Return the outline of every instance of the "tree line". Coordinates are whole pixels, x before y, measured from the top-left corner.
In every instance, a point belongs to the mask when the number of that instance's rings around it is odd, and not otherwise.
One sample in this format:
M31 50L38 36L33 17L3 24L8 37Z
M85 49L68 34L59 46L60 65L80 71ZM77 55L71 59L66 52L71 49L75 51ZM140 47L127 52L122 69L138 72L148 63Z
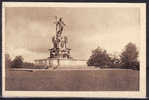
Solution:
M27 68L32 67L35 65L32 63L28 62L24 62L24 58L21 56L17 56L12 60L9 55L10 54L5 54L5 62L6 68L18 68L29 67Z
M97 47L96 49L92 51L92 55L90 57L87 62L88 66L93 66L101 68L126 68L139 70L140 68L140 63L138 59L139 52L135 44L131 43L128 43L125 47L121 53L118 57L114 55L111 56L111 55L107 53L108 52L100 47Z
M9 54L5 54L5 63L6 69L11 68L25 68L38 69L47 68L47 66L39 65L37 65L33 63L24 61L24 58L21 56L17 56L13 59L11 59Z

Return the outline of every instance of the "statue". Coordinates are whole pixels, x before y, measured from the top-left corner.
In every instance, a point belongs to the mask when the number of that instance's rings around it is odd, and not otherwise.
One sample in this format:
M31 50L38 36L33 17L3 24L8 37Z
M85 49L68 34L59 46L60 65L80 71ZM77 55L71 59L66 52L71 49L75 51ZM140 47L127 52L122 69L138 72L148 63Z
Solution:
M67 37L62 35L63 30L65 25L62 19L62 17L60 17L58 21L57 21L56 21L55 25L56 23L56 35L52 37L53 47L54 48L50 49L50 58L70 58L70 50L72 49L67 48L68 38ZM56 20L57 20L57 18L56 16Z
M63 29L65 25L62 19L62 16L56 23L56 32L58 36L62 34Z

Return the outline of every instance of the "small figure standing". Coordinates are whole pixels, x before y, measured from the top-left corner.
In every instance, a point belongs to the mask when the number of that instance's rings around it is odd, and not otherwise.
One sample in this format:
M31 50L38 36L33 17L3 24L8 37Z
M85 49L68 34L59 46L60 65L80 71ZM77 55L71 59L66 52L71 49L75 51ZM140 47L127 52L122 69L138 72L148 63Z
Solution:
M58 36L60 35L61 36L63 29L65 25L65 24L62 19L62 16L56 23L56 32Z

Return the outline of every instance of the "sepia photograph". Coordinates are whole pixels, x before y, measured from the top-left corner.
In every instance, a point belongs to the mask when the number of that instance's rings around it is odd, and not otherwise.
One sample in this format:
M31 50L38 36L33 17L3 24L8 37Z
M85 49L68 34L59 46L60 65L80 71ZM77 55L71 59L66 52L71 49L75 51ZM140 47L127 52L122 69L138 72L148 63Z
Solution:
M30 2L3 2L2 13L2 45L3 43L2 52L3 56L2 77L2 93L4 97L103 97L138 98L146 98L146 7L145 3L72 3L44 3L40 2L36 3Z

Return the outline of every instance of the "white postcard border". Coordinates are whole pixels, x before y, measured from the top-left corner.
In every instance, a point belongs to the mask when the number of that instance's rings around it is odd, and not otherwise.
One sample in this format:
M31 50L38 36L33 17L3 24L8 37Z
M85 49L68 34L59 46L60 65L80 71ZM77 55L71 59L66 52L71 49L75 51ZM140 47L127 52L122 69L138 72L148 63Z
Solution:
M3 2L2 13L2 60L3 64L2 69L2 96L5 97L58 97L88 97L88 98L92 97L97 98L97 97L116 98L145 98L146 96L146 4L144 3L104 3L53 3L55 2L47 3L40 2L36 3L30 2L31 3L25 2ZM5 88L5 58L4 60L5 56L5 7L138 7L140 8L141 30L140 34L142 35L140 36L141 42L141 49L140 54L141 52L140 63L140 86L139 91L134 92L128 91L90 91L86 92L82 91L81 92L75 91L74 92L70 91L61 92L57 91L6 91Z

